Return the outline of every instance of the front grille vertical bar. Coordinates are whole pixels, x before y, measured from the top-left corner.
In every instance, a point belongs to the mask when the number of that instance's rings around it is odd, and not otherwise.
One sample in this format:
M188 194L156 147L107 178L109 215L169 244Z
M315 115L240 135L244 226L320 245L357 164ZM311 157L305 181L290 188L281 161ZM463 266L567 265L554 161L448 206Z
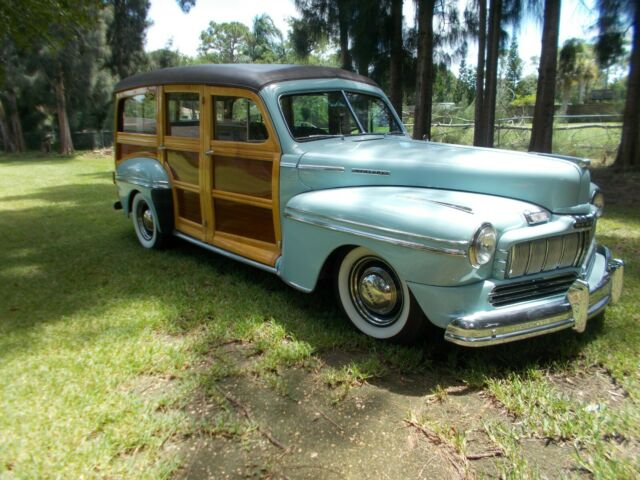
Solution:
M565 251L566 243L566 236L563 236L562 238L562 242L561 253L557 264L556 267L557 269L562 263L562 259L563 261Z
M545 241L545 250L544 259L542 263L542 267L541 271L546 271L548 270L547 265L548 256L550 239L548 237Z
M524 274L529 274L529 268L531 261L532 252L533 248L532 246L532 242L528 242L528 257L526 265L524 270Z
M584 232L579 232L578 242L573 262L572 261L572 266L576 266L579 265L579 262L582 251L583 245Z

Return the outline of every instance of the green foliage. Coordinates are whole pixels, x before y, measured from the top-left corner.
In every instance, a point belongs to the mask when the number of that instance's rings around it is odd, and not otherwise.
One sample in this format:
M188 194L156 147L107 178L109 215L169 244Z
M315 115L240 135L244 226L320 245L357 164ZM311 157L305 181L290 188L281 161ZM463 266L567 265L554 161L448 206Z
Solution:
M214 63L239 63L247 60L247 52L249 44L249 37L250 31L247 26L239 22L228 22L218 23L211 21L207 29L201 32L199 52L210 61Z
M518 95L511 103L511 105L516 107L527 106L531 106L535 105L536 99L536 95L534 92L533 94L523 95Z
M0 24L2 28L0 37L6 37L21 49L30 50L36 45L44 43L60 48L64 46L65 42L74 37L78 28L89 25L93 21L93 16L101 4L101 0L3 0L0 4Z
M145 70L150 71L162 68L166 68L187 65L191 63L192 59L177 50L172 49L172 42L168 42L164 48L152 51L146 54L146 65Z
M530 74L521 79L518 83L515 90L517 97L520 97L534 95L536 94L537 84L537 74Z
M597 6L599 13L597 24L598 32L595 49L596 57L601 68L606 69L618 62L625 55L625 38L629 29L632 25L633 13L633 9L638 8L637 2L620 0L597 0ZM637 24L634 28L640 28Z
M443 64L438 64L435 70L435 79L433 85L433 93L432 98L434 102L454 102L456 95L457 80L454 74Z
M111 70L121 78L126 77L136 72L139 64L143 62L144 56L144 43L146 30L150 23L147 18L148 11L150 6L149 0L108 0L106 4L112 13L108 26L107 37L111 52L108 64Z
M270 16L266 14L254 16L252 28L247 37L247 55L252 62L259 63L279 63L285 58L285 50L282 32L276 27Z
M466 59L463 57L460 64L459 75L457 80L454 101L457 103L464 102L465 104L469 104L475 99L475 91L476 73L474 67L466 65Z
M522 76L523 62L518 53L518 42L514 35L511 41L506 61L505 84L512 92L515 92Z

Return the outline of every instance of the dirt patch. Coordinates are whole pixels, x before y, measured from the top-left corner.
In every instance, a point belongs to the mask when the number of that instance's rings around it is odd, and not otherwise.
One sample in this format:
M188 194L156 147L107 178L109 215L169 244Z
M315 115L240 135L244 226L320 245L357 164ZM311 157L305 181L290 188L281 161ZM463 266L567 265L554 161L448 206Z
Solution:
M602 404L618 406L628 398L628 394L623 388L619 386L607 371L600 367L594 366L585 369L584 371L574 375L558 374L551 375L549 379L556 388L574 400L594 405L593 409Z
M196 426L192 435L175 443L184 463L175 476L180 479L223 478L355 479L438 478L496 478L506 475L521 464L524 471L537 471L543 479L582 475L575 462L575 451L571 445L530 438L517 421L484 391L465 384L442 368L424 368L421 373L405 373L388 368L383 375L355 383L336 401L335 390L326 381L326 372L368 359L366 352L331 351L322 354L316 368L285 368L276 373L257 374L251 366L261 357L258 351L248 343L230 343L214 348L201 368L212 373L187 409ZM560 390L582 402L616 402L625 394L602 369L590 368L582 374L569 376L555 374L549 378ZM506 439L496 435L496 429L509 433Z

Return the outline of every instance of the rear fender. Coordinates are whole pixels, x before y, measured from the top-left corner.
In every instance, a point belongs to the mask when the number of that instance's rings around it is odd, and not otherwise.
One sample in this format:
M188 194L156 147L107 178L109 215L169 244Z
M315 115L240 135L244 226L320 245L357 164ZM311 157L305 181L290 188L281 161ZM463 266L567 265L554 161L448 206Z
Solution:
M140 193L151 207L159 221L159 230L164 233L171 233L173 229L173 203L171 185L169 175L158 161L147 157L136 157L125 160L116 167L115 180L124 215L128 217L131 211L132 200L136 193Z

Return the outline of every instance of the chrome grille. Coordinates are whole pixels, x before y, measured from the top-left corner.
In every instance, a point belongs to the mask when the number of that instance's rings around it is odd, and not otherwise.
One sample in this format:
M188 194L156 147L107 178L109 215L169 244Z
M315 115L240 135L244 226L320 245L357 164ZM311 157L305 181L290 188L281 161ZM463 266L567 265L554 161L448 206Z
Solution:
M512 283L495 287L489 296L489 301L493 306L498 307L520 302L538 299L557 294L566 293L577 277L576 273L570 273L560 276Z
M506 278L513 278L525 275L551 271L562 268L581 265L587 252L592 237L589 229L558 236L517 243L510 248L506 271Z

